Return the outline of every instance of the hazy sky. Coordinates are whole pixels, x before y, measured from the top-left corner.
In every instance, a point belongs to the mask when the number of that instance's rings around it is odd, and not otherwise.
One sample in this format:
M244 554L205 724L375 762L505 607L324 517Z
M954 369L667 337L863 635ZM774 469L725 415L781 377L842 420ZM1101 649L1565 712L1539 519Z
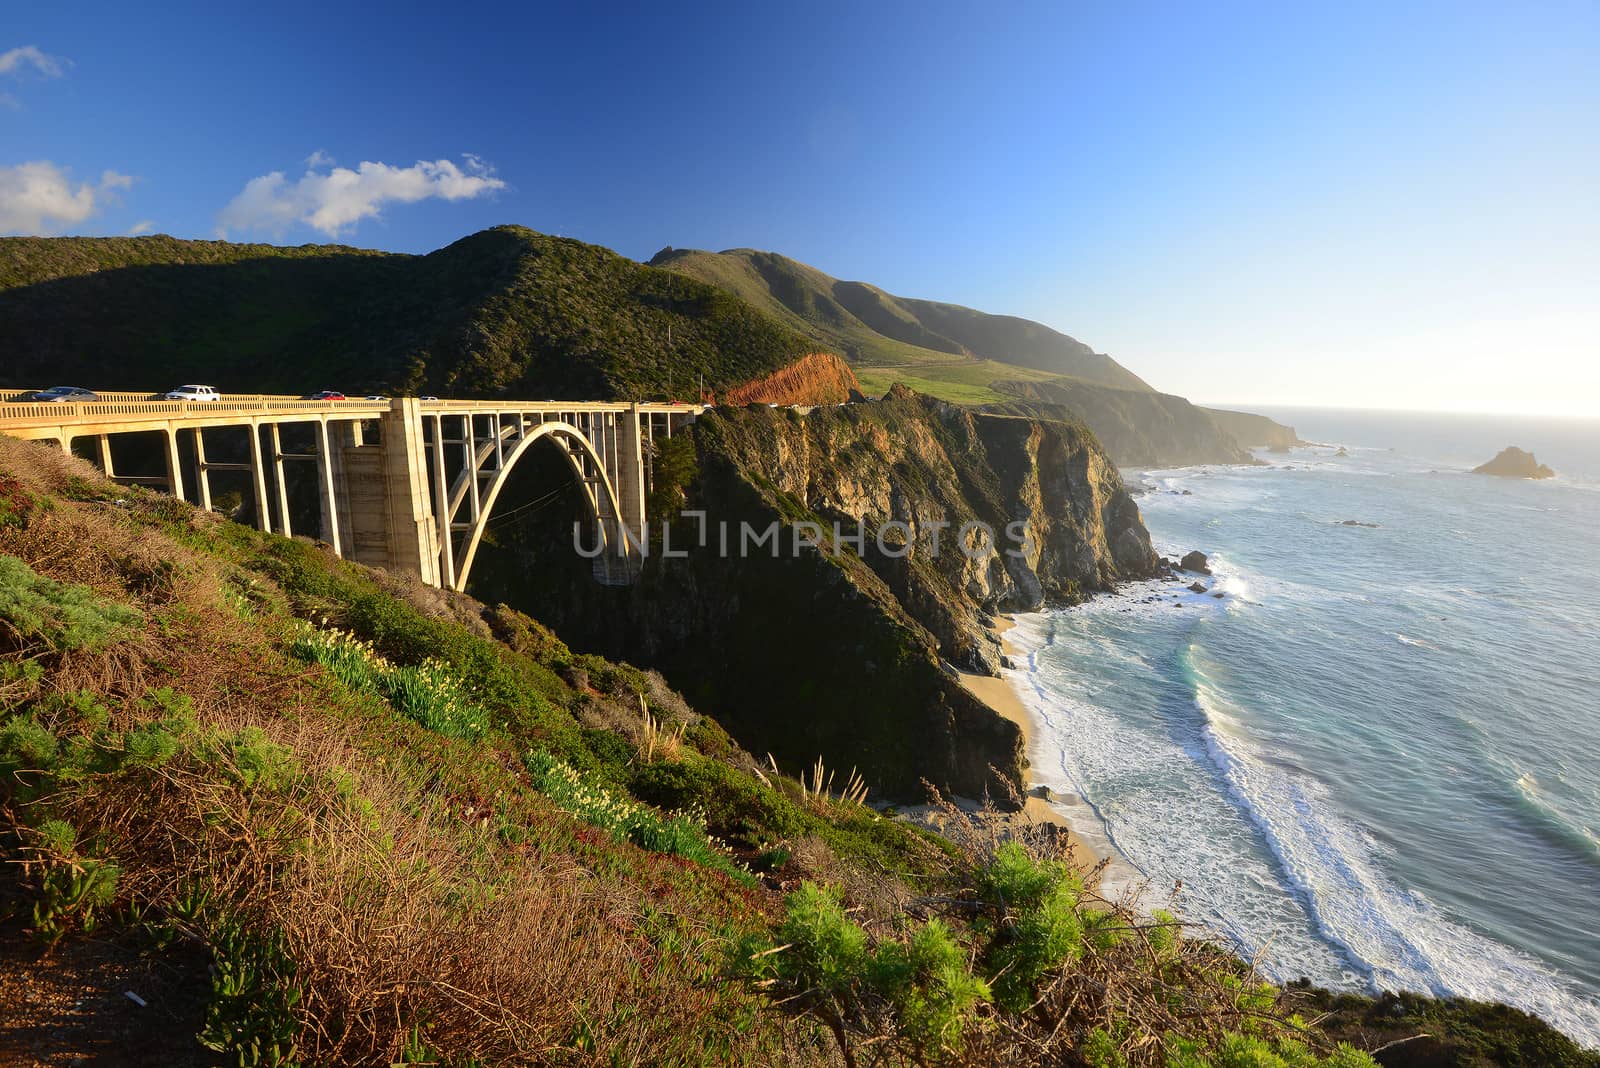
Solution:
M644 260L661 247L764 247L895 292L1036 318L1110 353L1158 387L1204 400L1594 414L1600 395L1600 4L786 4L606 6L392 6L273 3L254 15L218 14L216 5L122 4L13 5L0 18L0 233L165 234L426 251L506 221L599 243Z

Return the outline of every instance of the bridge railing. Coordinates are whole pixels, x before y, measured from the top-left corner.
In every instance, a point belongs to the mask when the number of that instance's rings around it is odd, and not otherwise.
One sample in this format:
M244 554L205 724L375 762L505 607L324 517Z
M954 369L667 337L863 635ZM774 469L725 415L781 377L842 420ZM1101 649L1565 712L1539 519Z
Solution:
M85 402L0 402L0 427L11 425L71 425L110 422L141 416L165 416L169 418L242 416L293 413L335 414L353 418L375 418L390 410L390 401L321 401L292 398L269 398L242 400L231 398L215 402L124 400Z
M100 402L153 402L163 400L166 390L158 391L95 391ZM222 403L264 400L271 401L291 401L303 399L297 395L251 394L222 394ZM0 403L7 403L39 391L35 389L23 389L21 390L0 390Z

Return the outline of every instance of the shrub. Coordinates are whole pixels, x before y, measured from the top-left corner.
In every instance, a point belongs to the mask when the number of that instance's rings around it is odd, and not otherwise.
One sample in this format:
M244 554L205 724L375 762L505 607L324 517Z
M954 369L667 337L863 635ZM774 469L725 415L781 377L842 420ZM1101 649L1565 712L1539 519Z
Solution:
M535 786L560 808L608 832L616 841L628 841L647 850L678 856L721 872L745 886L754 886L753 876L722 853L707 833L703 817L691 812L665 816L632 800L623 799L584 778L569 765L546 752L537 750L528 753L526 763Z
M128 606L101 601L88 587L61 583L36 573L24 561L12 556L0 555L0 618L22 639L42 642L55 651L102 648L124 638L141 619L140 613Z
M1331 1045L1286 1009L1275 989L1254 979L1244 964L1217 947L1181 939L1171 913L1160 912L1148 920L1094 895L1060 857L1039 857L1015 841L971 849L959 891L923 899L921 908L944 906L961 923L953 927L937 917L909 927L909 935L879 937L874 947L865 929L851 920L838 890L807 884L786 899L786 916L768 938L745 938L734 956L735 971L789 1011L807 1014L830 1029L848 1066L864 1055L874 1064L1022 1065L1071 1064L1103 1068L1374 1068L1372 1058L1346 1045Z
M82 854L77 848L77 834L72 825L62 820L51 818L43 821L35 831L36 843L23 863L26 869L37 869L38 881L32 916L34 933L53 944L75 925L91 932L96 925L99 912L111 903L119 875L118 866L105 860Z
M290 651L300 658L320 664L352 690L380 695L397 711L433 731L451 737L475 741L489 729L489 715L483 707L468 698L457 675L444 662L430 658L415 666L396 665L375 651L374 643L338 629L322 629L301 620L290 643Z

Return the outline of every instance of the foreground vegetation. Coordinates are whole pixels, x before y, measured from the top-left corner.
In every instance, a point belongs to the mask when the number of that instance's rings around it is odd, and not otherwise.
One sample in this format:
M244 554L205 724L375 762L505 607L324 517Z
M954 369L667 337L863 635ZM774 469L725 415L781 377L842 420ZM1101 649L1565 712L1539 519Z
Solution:
M309 544L260 534L164 497L99 481L89 467L45 447L0 438L0 1005L13 975L68 970L81 991L105 987L146 1025L118 1055L162 1064L763 1064L1362 1065L1373 1063L1296 1014L1313 1001L1263 985L1239 960L1183 934L1169 915L1143 917L1097 897L1094 883L1045 835L1018 841L978 832L933 836L757 762L650 673L574 652L528 616L367 572ZM155 962L172 981L138 1009L112 983L108 958ZM71 1051L18 1045L26 1019L0 1015L0 1062L23 1063ZM1538 1048L1559 1057L1582 1056L1537 1026ZM158 1019L183 1024L153 1054ZM1584 1063L1515 1060L1525 1046L1505 1043L1498 1063Z

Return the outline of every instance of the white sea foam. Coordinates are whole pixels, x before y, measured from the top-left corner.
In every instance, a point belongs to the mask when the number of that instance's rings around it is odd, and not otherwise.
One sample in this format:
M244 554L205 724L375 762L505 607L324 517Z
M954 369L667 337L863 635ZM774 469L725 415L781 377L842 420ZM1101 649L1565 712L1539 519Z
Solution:
M1290 888L1309 911L1321 933L1365 969L1375 984L1385 989L1406 989L1486 1000L1503 1000L1538 1014L1589 1044L1600 1044L1600 1003L1577 992L1571 982L1543 963L1450 920L1424 896L1402 889L1384 874L1380 848L1367 832L1341 815L1324 786L1255 748L1226 710L1226 700L1204 680L1197 687L1197 704L1204 714L1208 754L1278 861ZM1296 969L1285 970L1269 957L1269 967L1284 979Z
M1450 919L1428 898L1399 886L1385 872L1385 851L1357 824L1341 814L1326 788L1285 753L1274 752L1254 740L1220 688L1200 671L1193 672L1196 725L1192 745L1181 736L1139 728L1097 701L1062 652L1048 650L1058 640L1085 651L1115 671L1152 670L1145 657L1073 622L1111 614L1130 615L1134 626L1200 626L1226 603L1159 582L1135 584L1117 596L1098 598L1068 615L1023 615L1008 637L1023 655L1012 677L1039 726L1030 755L1035 780L1082 799L1072 815L1081 821L1091 812L1108 840L1149 878L1152 895L1163 898L1179 879L1184 888L1174 901L1183 915L1231 941L1280 982L1303 975L1332 986L1402 989L1509 1002L1542 1016L1586 1044L1600 1044L1600 1005L1547 965ZM1232 600L1248 603L1237 591L1251 586L1217 557L1213 588L1237 582ZM1396 633L1397 639L1426 648L1428 643ZM1182 624L1171 604L1186 603Z

